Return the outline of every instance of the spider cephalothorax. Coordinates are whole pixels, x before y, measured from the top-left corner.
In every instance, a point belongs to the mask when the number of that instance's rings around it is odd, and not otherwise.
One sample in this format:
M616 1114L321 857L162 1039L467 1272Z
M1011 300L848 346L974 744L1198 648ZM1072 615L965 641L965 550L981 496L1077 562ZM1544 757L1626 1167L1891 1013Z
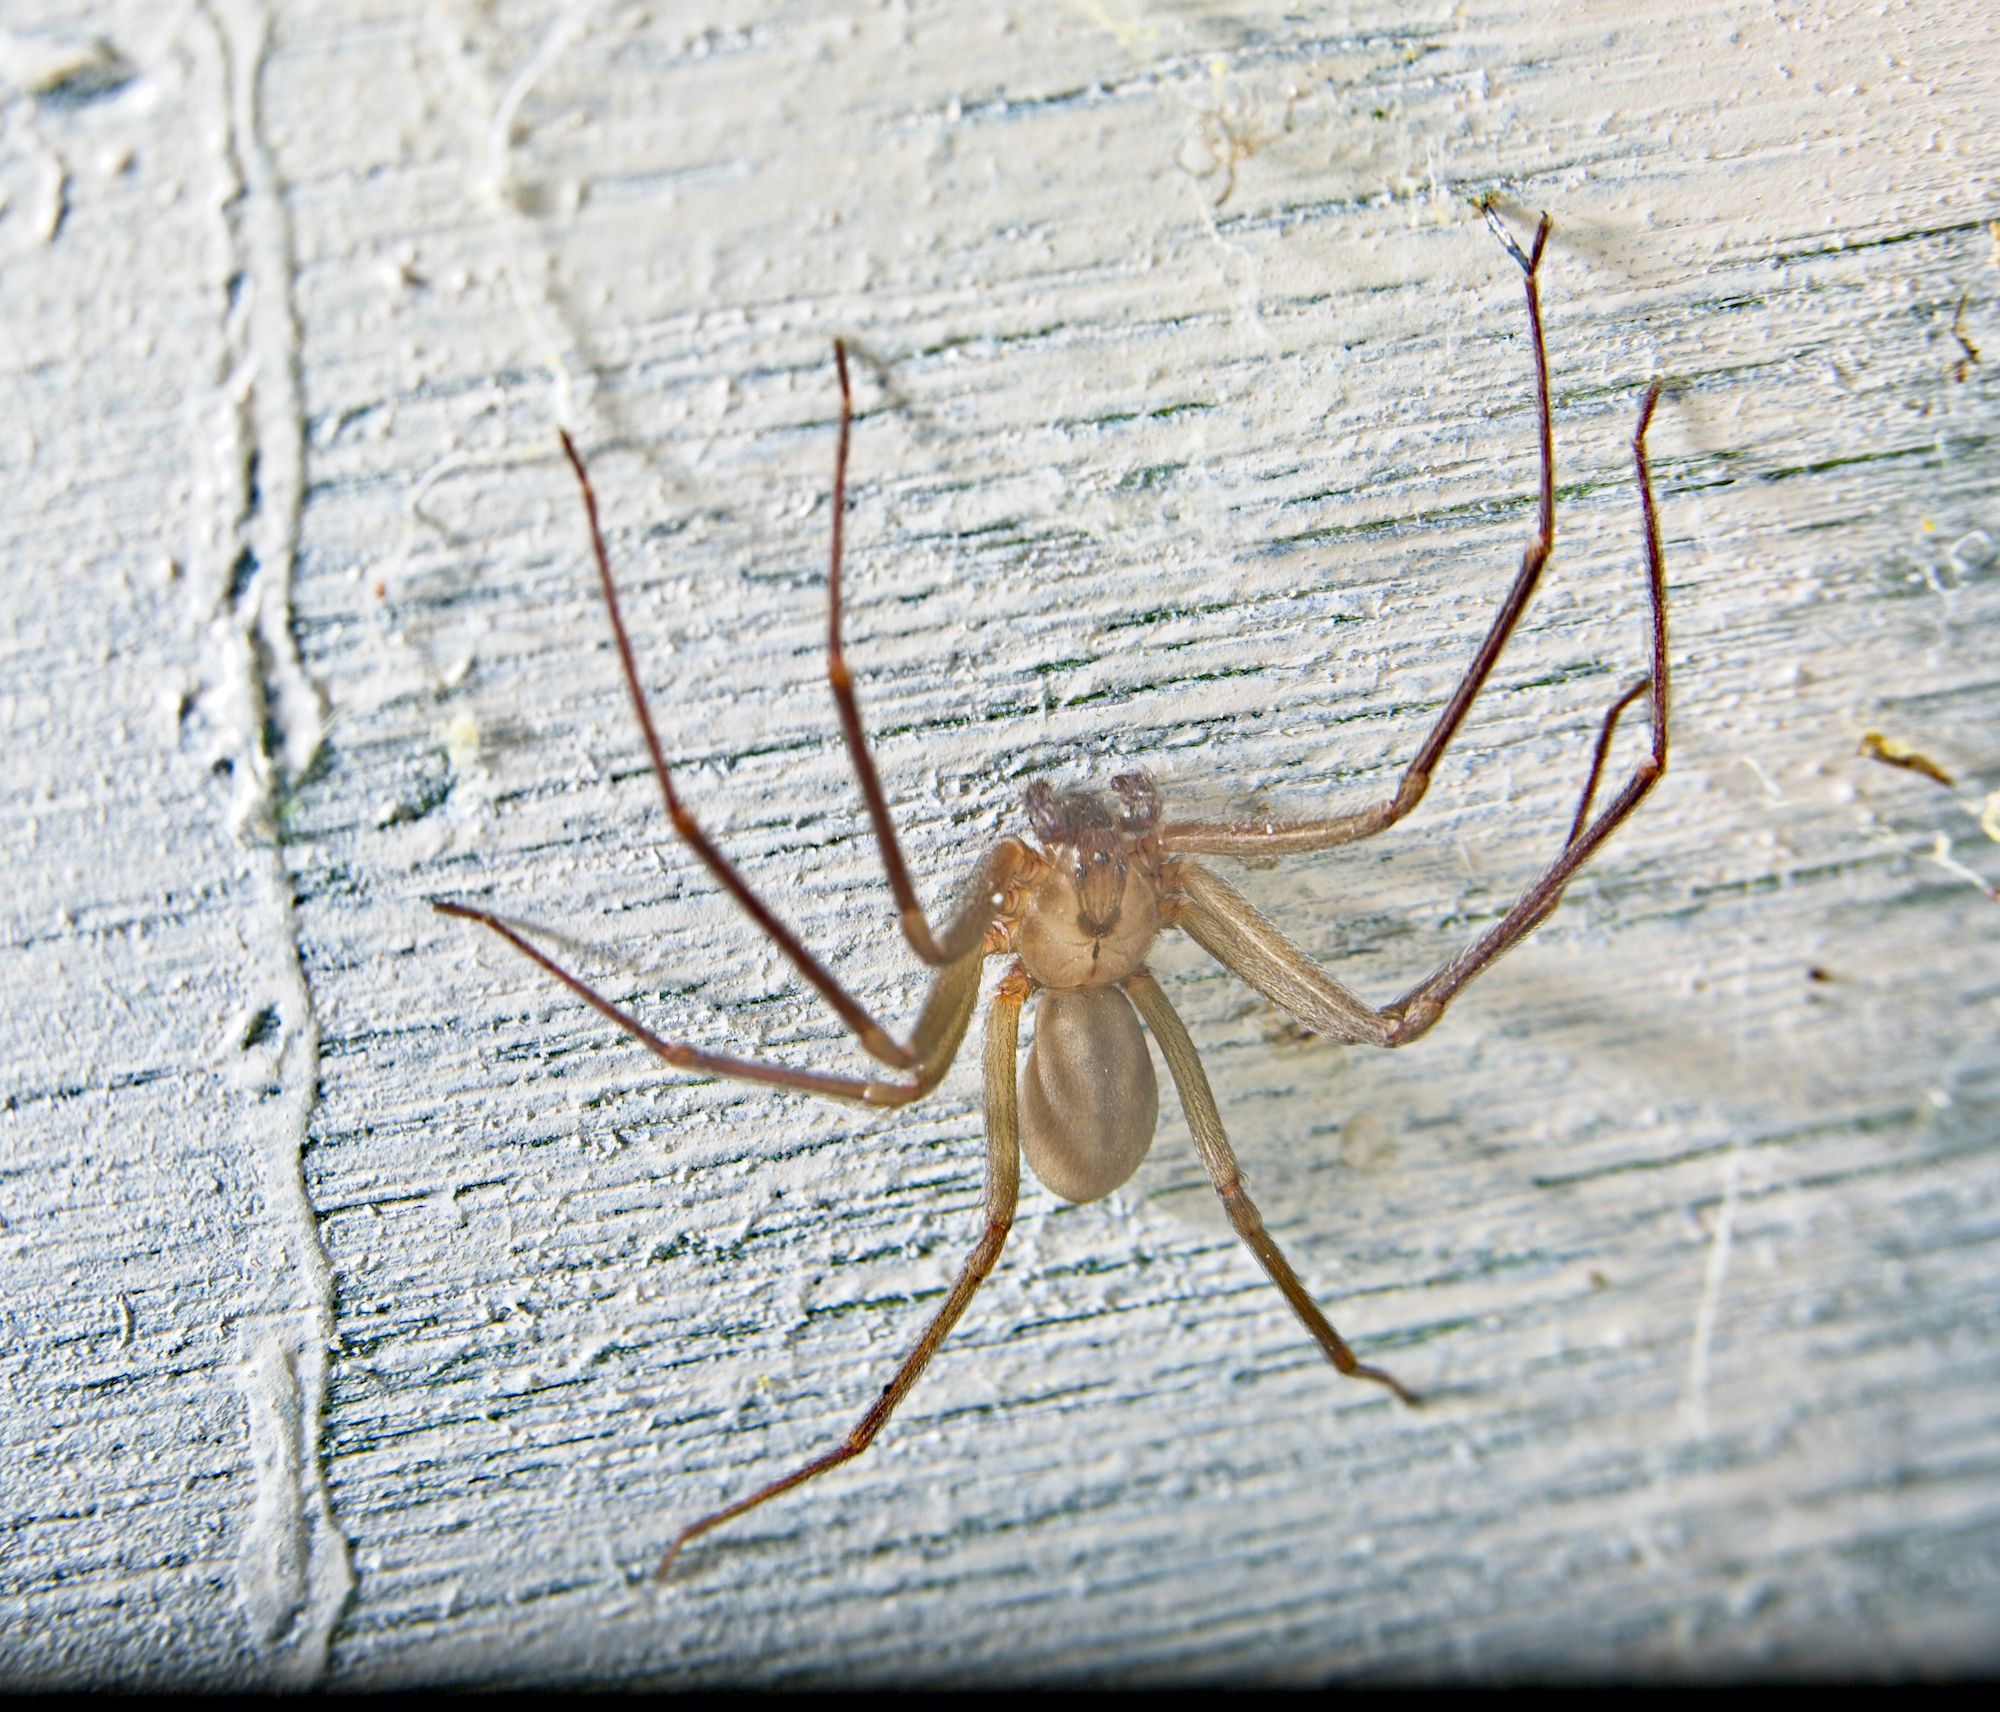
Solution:
M1092 988L1121 980L1137 969L1162 923L1161 859L1153 834L1158 818L1158 798L1151 781L1138 774L1115 778L1108 793L1081 786L1058 791L1042 780L1029 785L1024 797L1030 824L1043 849L1030 855L1033 875L1016 910L1003 916L1007 948L1019 955L1026 973L1039 987L1061 990Z

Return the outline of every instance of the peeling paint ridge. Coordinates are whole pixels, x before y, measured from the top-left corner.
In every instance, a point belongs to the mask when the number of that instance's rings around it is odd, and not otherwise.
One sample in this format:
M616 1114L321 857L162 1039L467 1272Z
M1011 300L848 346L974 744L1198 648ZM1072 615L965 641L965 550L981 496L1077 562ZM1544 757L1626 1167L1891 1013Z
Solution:
M258 0L207 0L202 8L218 39L228 91L227 127L221 138L219 213L226 233L230 269L219 380L216 508L207 537L214 675L234 742L232 829L251 853L256 886L242 929L261 1003L279 1018L269 1095L245 1103L245 1130L259 1167L261 1204L252 1216L273 1262L261 1291L238 1319L237 1385L244 1407L253 1497L238 1537L234 1582L260 1672L271 1686L304 1687L325 1677L331 1635L354 1587L347 1546L335 1523L322 1472L321 1430L333 1320L333 1279L301 1164L319 1077L320 1034L299 954L293 891L278 839L279 799L310 766L324 739L322 699L302 668L291 626L290 591L304 492L304 433L290 227L277 171L261 133L258 93L269 45L269 16Z
M321 698L304 673L291 628L290 587L305 487L305 424L298 373L299 337L290 294L294 274L290 225L275 167L262 140L257 94L268 43L268 19L257 0L217 0L229 60L230 150L241 190L230 218L234 252L249 285L241 317L230 329L248 452L247 510L241 521L241 546L251 554L253 567L237 609L253 623L266 719L275 730L286 779L297 779L310 766L323 740Z

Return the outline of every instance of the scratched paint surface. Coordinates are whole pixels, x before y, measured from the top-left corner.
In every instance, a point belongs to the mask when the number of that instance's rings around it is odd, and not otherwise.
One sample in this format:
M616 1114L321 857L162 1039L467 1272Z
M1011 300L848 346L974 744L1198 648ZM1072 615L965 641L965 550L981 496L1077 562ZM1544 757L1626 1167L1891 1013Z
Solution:
M1931 11L1710 5L1665 34L1621 7L1092 8L305 6L270 17L243 0L182 11L10 7L0 61L8 471L6 1089L0 1112L7 1337L0 1676L11 1682L1320 1680L1990 1667L2000 1531L1999 1193L2000 760L1995 71L1973 25ZM850 516L850 656L913 867L932 902L1016 815L1023 783L1145 766L1183 803L1357 804L1389 789L1502 593L1529 527L1533 416L1519 278L1467 201L1557 217L1545 278L1562 500L1555 570L1416 818L1372 845L1231 878L1364 993L1391 996L1499 913L1560 841L1599 712L1644 658L1630 423L1647 378L1673 383L1653 436L1673 606L1674 769L1549 922L1404 1055L1311 1042L1181 940L1159 953L1265 1216L1344 1332L1430 1399L1415 1413L1331 1375L1227 1230L1170 1096L1153 1158L1107 1202L1065 1208L1031 1185L1002 1266L892 1428L862 1462L706 1541L665 1591L636 1582L679 1523L828 1446L882 1384L977 1234L977 1053L914 1112L882 1117L665 1073L520 961L425 906L445 894L508 910L670 1036L829 1066L857 1062L836 1028L667 835L595 600L555 422L589 450L663 737L697 809L789 921L887 1016L919 1004L824 687L822 606L839 334L861 354ZM1866 731L1926 755L1952 784L1856 752Z

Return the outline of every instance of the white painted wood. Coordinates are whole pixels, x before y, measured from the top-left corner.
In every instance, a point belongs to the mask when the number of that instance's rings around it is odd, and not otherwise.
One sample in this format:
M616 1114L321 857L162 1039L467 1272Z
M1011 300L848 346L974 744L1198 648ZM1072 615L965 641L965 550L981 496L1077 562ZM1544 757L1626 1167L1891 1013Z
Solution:
M1996 354L1999 56L1977 7L1706 5L1656 21L1628 6L927 6L39 6L16 3L0 40L0 331L6 376L4 1358L0 1675L10 1682L1326 1680L1991 1669L2000 1529L1996 1201L2000 771L1994 439ZM1035 777L1148 766L1185 801L1361 802L1390 786L1503 591L1527 531L1533 432L1519 280L1468 199L1557 218L1545 279L1563 497L1556 570L1418 816L1374 846L1235 877L1366 993L1390 996L1501 909L1558 844L1600 708L1643 660L1637 517L1625 441L1647 377L1673 381L1654 436L1673 600L1674 770L1549 923L1403 1055L1305 1041L1181 940L1160 954L1266 1217L1345 1333L1430 1398L1417 1413L1331 1375L1226 1230L1170 1097L1154 1157L1109 1201L1066 1208L1032 1185L997 1276L880 1444L855 1466L706 1540L664 1591L637 1582L680 1523L829 1445L882 1384L977 1233L977 1054L922 1108L882 1118L664 1072L505 949L426 908L432 895L485 899L563 935L564 953L672 1036L850 1066L838 1029L667 835L614 665L554 424L589 449L666 745L700 814L856 991L898 1018L918 1003L824 689L821 647L837 333L863 351L851 505L851 656L915 872L940 901ZM1953 788L1857 755L1868 729L1932 757Z

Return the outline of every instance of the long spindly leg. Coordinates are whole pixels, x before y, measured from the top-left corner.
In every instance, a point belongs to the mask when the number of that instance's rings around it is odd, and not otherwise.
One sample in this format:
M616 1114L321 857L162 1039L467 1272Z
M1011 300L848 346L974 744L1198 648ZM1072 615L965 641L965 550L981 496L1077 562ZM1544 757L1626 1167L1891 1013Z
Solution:
M1200 854L1263 858L1313 851L1374 836L1412 812L1425 795L1436 765L1462 723L1531 598L1552 551L1555 524L1553 444L1547 363L1538 288L1538 267L1553 222L1543 214L1530 249L1524 252L1489 204L1480 205L1488 223L1523 271L1534 361L1540 452L1539 527L1525 550L1521 568L1477 653L1400 781L1394 796L1357 813L1298 821L1170 823L1159 832L1161 848L1169 854Z
M1387 1372L1359 1362L1284 1258L1245 1190L1203 1067L1183 1024L1150 971L1141 970L1122 984L1158 1041L1174 1078L1197 1149L1235 1229L1337 1370L1349 1377L1372 1380L1389 1388L1409 1404L1419 1399Z
M671 1066L740 1081L780 1087L873 1106L896 1107L915 1101L935 1087L952 1064L968 1027L977 996L983 953L977 947L937 973L910 1040L913 1057L909 1082L886 1082L827 1074L764 1061L715 1054L658 1036L632 1015L546 955L509 922L493 912L457 903L432 901L438 912L484 925Z
M897 1048L912 1079L905 1083L824 1074L766 1062L710 1053L686 1044L665 1040L532 944L517 927L495 911L434 899L431 906L440 913L482 924L578 995L581 999L673 1067L881 1106L901 1106L931 1091L949 1067L963 1039L976 998L986 929L1038 860L1017 840L1007 839L990 851L971 876L948 938L952 944L972 937L965 925L976 924L980 936L934 976L932 986L907 1045Z
M712 841L680 799L659 740L628 637L602 533L596 497L584 463L566 431L560 439L583 495L593 552L626 684L673 827L719 882L821 995L872 1056L897 1069L915 1069L920 1057L916 1044L897 1042L777 917ZM1018 866L1025 848L1009 840L994 849L940 942L933 942L926 927L919 951L933 965L952 963L979 946L995 913L991 898ZM849 689L841 702L850 748L860 769L878 837L888 837L883 846L907 932L915 903L866 749ZM833 561L833 658L829 665L839 700L847 671L838 650L841 489L844 485L848 414L844 352L841 352L843 411L836 491Z
M1460 989L1543 920L1555 907L1570 879L1637 807L1668 766L1668 715L1669 685L1663 564L1657 513L1644 442L1661 390L1657 381L1648 388L1634 435L1633 449L1645 523L1651 617L1651 671L1606 713L1587 783L1564 851L1504 917L1464 952L1387 1008L1398 1020L1393 1045L1414 1038L1429 1028ZM1650 688L1651 748L1607 807L1592 820L1589 813L1600 772L1620 715L1629 704Z
M875 1402L834 1449L746 1497L686 1526L672 1542L654 1573L664 1579L684 1547L696 1537L851 1460L865 1450L904 1399L997 1262L1011 1228L1018 1196L1019 1170L1016 1064L1020 1008L1031 985L1016 967L1003 979L989 1012L984 1065L987 1154L984 1231L946 1299Z
M948 962L974 942L961 934L955 921L941 940L935 938L913 888L864 731L842 643L842 592L844 497L853 404L844 341L835 340L835 354L841 397L841 411L835 474L829 579L828 676L847 746L867 807L906 941L922 960L934 967Z
M1339 984L1220 877L1191 860L1182 859L1169 869L1169 882L1174 890L1174 922L1218 961L1313 1032L1338 1041L1388 1045L1393 1020Z
M1663 564L1644 441L1661 390L1656 382L1646 394L1633 442L1645 523L1651 610L1651 671L1607 710L1570 834L1560 855L1493 928L1394 1003L1376 1010L1329 977L1224 881L1192 861L1182 860L1169 869L1177 925L1245 981L1318 1033L1340 1040L1395 1046L1414 1040L1431 1027L1457 992L1552 912L1569 880L1636 807L1666 770L1668 759L1668 671ZM1622 712L1650 690L1651 748L1610 804L1592 820L1590 811L1608 749Z

